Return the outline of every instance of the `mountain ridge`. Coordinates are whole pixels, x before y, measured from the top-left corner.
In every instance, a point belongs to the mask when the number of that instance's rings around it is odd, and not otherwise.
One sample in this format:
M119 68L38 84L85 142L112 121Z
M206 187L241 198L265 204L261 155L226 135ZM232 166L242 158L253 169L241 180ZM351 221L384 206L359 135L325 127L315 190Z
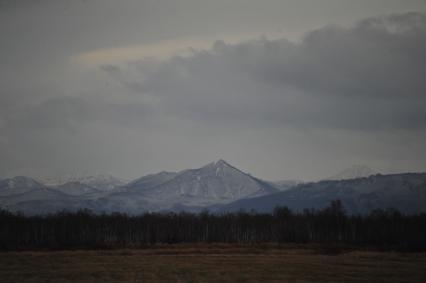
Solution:
M426 173L401 173L385 175L379 174L360 178L345 180L326 180L302 184L296 186L288 190L271 195L263 196L252 199L238 200L235 202L213 209L218 212L246 210L255 210L261 212L271 212L276 206L285 206L293 210L299 211L312 208L318 209L326 206L333 200L340 199L349 213L353 214L370 212L375 209L382 209L393 208L407 214L426 212Z
M378 174L353 179L323 180L318 182L302 183L291 181L285 181L281 184L263 180L243 171L221 159L194 169L187 169L176 172L163 171L138 178L117 188L102 190L76 182L70 182L60 186L47 186L31 178L23 176L0 180L0 208L32 214L62 211L76 211L80 209L88 209L101 213L121 212L135 214L147 212L186 211L196 212L208 209L216 213L227 211L249 210L253 209L262 212L271 212L275 206L286 206L294 210L318 208L328 205L331 200L341 199L349 213L365 213L373 209L393 207L404 213L426 212L426 173Z

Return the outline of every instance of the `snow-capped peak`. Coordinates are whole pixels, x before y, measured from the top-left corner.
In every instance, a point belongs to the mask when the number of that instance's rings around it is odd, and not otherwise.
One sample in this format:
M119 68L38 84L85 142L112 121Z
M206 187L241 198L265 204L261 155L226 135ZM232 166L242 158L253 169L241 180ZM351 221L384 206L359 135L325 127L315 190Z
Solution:
M210 163L200 168L184 170L174 174L164 180L160 174L149 176L139 179L137 183L130 183L128 190L137 191L141 192L147 199L153 200L167 206L178 203L186 205L193 205L198 206L229 202L237 199L277 192L278 190L266 182L262 181L251 176L234 167L222 159Z
M219 159L219 160L215 162L215 166L230 166L227 162L222 159Z
M223 159L219 159L219 160L212 162L196 170L211 168L210 169L224 168L228 167L229 168L235 168L232 166L224 160Z

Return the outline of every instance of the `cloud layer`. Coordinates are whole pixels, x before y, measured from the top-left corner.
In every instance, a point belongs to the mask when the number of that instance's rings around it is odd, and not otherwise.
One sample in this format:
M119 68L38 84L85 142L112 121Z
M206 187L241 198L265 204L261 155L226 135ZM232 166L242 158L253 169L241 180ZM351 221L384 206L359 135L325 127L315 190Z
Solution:
M206 123L224 123L229 126L242 127L293 127L365 130L408 129L424 129L426 125L426 83L423 77L426 71L426 15L417 13L368 18L351 28L327 27L308 33L300 43L294 43L285 39L269 40L265 38L231 45L218 40L210 51L195 51L190 57L175 57L169 60L156 62L146 61L133 62L126 66L102 66L103 70L123 83L128 88L138 94L148 96L160 101L159 107L180 118ZM132 80L122 80L125 72L133 72Z
M72 171L112 171L122 175L135 177L158 169L175 170L207 163L212 159L225 158L251 172L270 178L314 178L333 174L339 167L359 163L366 163L379 170L399 171L424 170L426 166L425 154L426 132L426 54L426 15L421 13L404 13L365 19L352 27L328 26L311 31L297 42L284 39L259 38L231 44L218 39L211 48L204 50L191 50L184 56L174 56L168 59L144 58L120 64L99 66L96 70L82 70L77 77L72 70L60 70L62 80L38 82L30 77L23 83L16 77L9 74L14 87L5 86L1 89L0 120L1 169L4 174L60 174Z

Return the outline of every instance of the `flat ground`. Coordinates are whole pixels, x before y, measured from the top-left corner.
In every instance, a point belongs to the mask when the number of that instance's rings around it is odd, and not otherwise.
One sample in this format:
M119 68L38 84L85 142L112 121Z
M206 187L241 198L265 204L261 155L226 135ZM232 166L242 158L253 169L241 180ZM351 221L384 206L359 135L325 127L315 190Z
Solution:
M275 245L257 246L211 245L164 245L143 249L72 251L40 251L0 252L0 282L426 282L426 253L408 253L355 250L343 250L327 249L309 246L279 246Z

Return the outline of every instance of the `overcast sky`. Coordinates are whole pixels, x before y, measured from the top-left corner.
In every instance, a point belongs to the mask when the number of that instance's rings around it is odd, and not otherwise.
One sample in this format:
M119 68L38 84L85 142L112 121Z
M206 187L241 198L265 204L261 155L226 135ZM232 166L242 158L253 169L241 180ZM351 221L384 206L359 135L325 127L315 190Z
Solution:
M313 180L329 176L353 164L363 164L383 173L426 170L426 0L262 0L220 0L120 1L0 0L0 177L27 175L38 177L78 174L110 173L121 178L129 179L163 170L172 171L198 167L220 158L258 177L274 180L287 179Z

